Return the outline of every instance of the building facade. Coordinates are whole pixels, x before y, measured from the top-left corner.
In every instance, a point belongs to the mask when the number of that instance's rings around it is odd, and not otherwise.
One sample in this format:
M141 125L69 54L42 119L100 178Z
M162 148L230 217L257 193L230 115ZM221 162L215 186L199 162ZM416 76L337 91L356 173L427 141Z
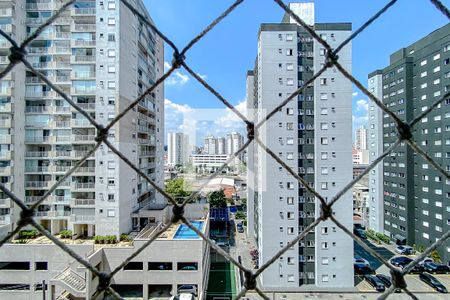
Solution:
M183 133L178 132L176 133L168 133L168 139L167 137L168 145L168 166L172 167L179 166L184 166L188 163L189 157L189 140L188 136Z
M119 1L77 1L27 46L27 58L31 65L44 74L101 125L105 126L127 107L163 74L163 41ZM1 179L12 191L30 206L37 201L72 167L95 146L96 131L86 118L37 77L19 64L0 84L2 93L0 107L1 122L0 149ZM131 212L152 203L164 202L162 195L156 195L154 189L105 146L101 145L99 149L92 155L43 202L37 208L35 218L54 235L63 229L69 229L78 236L109 235L119 235L132 229ZM110 130L108 138L111 143L161 187L163 180L163 127L164 121L163 86L161 85L144 98ZM22 41L65 3L56 0L42 1L0 1L2 24L17 41ZM20 212L2 192L1 222L9 232ZM9 43L2 37L0 43L1 62L4 66L8 63ZM137 1L136 8L150 18L142 1Z
M406 239L408 244L428 247L450 229L450 181L446 179L419 155L415 154L405 143L401 143L383 162L383 196L379 195L376 201L383 201L383 232L394 239ZM405 122L410 122L434 103L446 95L450 89L450 25L446 25L407 47L401 49L391 55L389 66L368 76L369 82L375 89L376 81L381 81L377 88L382 87L378 95L386 105ZM450 127L449 123L450 113L450 99L445 99L439 106L414 126L413 137L417 144L448 172L450 168ZM374 118L373 138L382 135L383 151L397 140L396 125L387 114L378 112L379 119ZM450 259L450 242L446 241L438 250L445 262ZM381 173L377 172L374 175L379 187ZM375 192L369 197L376 197Z
M261 127L259 137L269 148L327 199L330 199L352 179L351 84L336 70L332 68L326 71L312 84ZM249 234L255 238L259 251L260 264L264 263L305 229L320 213L320 202L261 148L253 143L248 152L249 163L247 172L255 176L248 181L248 203L248 219L253 228L249 228ZM247 74L247 107L254 108L252 121L259 122L282 101L299 88L325 63L326 50L309 35L307 31L286 15L281 24L261 24L258 41L258 54L254 71ZM310 284L320 288L353 289L353 241L330 221L325 221L289 250L265 271L261 275L261 285L266 291L287 288L299 289ZM351 23L314 23L314 3L291 3L290 8L313 27L334 48L351 34ZM335 216L348 228L352 229L352 194L348 192L334 205ZM340 61L347 70L351 71L352 62L351 45L347 44L339 54Z
M363 125L362 124L360 128L356 129L355 134L355 148L359 150L366 150L368 149L367 140L367 128Z

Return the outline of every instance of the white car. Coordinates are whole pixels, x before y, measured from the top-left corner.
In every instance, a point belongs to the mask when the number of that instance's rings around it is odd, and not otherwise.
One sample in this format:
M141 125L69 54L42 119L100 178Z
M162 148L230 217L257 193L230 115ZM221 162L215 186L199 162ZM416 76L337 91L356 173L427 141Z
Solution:
M406 255L410 255L414 253L414 249L412 248L413 247L400 245L395 248L395 252L399 254Z
M192 294L196 296L197 294L197 287L196 285L186 284L187 285L182 285L178 287L177 292L180 294L185 293Z
M173 296L169 299L172 300L194 300L195 298L195 296L193 294L183 293L181 294L180 294L176 296Z
M361 257L354 257L354 264L362 264L368 266L370 266L370 263L365 259Z
M425 263L433 263L434 261L432 258L428 257L424 258L421 262L420 260L419 265L423 266Z

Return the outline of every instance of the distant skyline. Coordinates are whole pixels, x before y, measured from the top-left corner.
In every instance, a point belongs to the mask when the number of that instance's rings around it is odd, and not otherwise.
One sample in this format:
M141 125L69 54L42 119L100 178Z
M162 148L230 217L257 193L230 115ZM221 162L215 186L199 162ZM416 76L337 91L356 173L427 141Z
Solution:
M245 79L246 71L253 68L257 47L257 35L261 23L279 23L285 12L272 0L246 0L241 5L210 32L187 53L186 60L190 67L241 111L245 111ZM447 23L446 18L428 1L411 0L398 2L353 41L353 75L367 86L367 75L373 71L388 65L390 55L397 50L414 42ZM206 1L144 0L158 28L181 48L235 1ZM182 114L190 109L224 108L223 104L181 68L175 71L165 84L166 134L180 127L183 122ZM366 1L348 0L334 1L316 0L316 22L352 22L354 31L389 1ZM353 131L362 124L367 125L368 99L360 90L354 89L353 98ZM216 124L212 127L199 126L199 135L214 134L223 129L222 124ZM228 119L227 126L241 132L245 131L243 124L237 119ZM165 66L169 66L173 55L170 47L165 48ZM227 118L231 112L224 110L222 115ZM450 5L448 0L443 4Z

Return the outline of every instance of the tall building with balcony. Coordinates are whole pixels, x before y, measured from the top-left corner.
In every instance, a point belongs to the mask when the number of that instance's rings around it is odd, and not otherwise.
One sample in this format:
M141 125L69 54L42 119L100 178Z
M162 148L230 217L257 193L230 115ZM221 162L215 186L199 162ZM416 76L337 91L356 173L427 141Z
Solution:
M174 133L168 133L168 139L167 137L168 145L168 166L174 167L177 166L184 166L188 163L189 155L189 140L188 136L180 132Z
M369 214L373 213L381 231L395 240L405 240L408 244L428 247L450 229L450 182L430 164L412 150L406 143L402 142L370 176L376 186L371 187L369 199L370 205L374 204L379 209L374 211L370 207ZM385 68L369 74L369 88L391 110L402 120L409 123L450 91L450 24L438 29L414 43L393 53L390 57L390 64ZM448 172L450 172L450 99L446 99L414 126L413 137L417 144L437 163ZM397 140L396 125L390 116L371 104L370 110L369 147L371 159L379 155ZM438 250L445 262L450 259L450 242L446 241Z
M328 201L352 179L352 88L350 82L333 67L325 71L317 80L287 104L261 127L258 133L260 140ZM248 151L248 173L251 177L248 182L248 205L249 235L254 237L259 251L259 265L264 264L320 216L321 208L320 201L254 142ZM255 123L261 121L286 98L308 81L325 64L327 51L303 27L298 25L289 15L285 15L281 23L261 25L258 37L258 51L255 68L247 73L247 98L250 117ZM353 288L353 241L330 220L321 223L303 239L294 245L260 275L262 288L266 290L288 289L299 290L312 285L320 289L332 288L341 290ZM314 3L291 3L289 7L334 48L351 35L352 23L314 23ZM352 225L352 196L351 191L344 194L333 206L334 216L351 231ZM339 52L339 62L350 72L352 67L351 42Z
M163 69L163 42L154 32L118 0L104 1L77 1L28 45L26 57L32 66L44 74L95 120L105 126L126 108L161 76ZM37 201L72 167L95 146L96 130L85 117L35 75L19 64L9 75L0 82L0 145L0 166L2 182L30 206ZM77 236L116 235L129 231L140 222L131 218L131 213L153 203L164 203L163 198L142 178L103 144L84 163L37 207L35 218L53 234L68 228ZM163 86L159 85L151 94L146 96L110 130L108 140L146 174L161 187L163 182L163 127L164 121ZM16 1L0 1L0 19L2 26L19 42L32 33L66 2L58 0L20 0ZM3 193L1 199L0 221L6 223L6 216L15 220L20 212ZM8 63L9 43L1 37L0 42L0 63L4 66ZM142 1L138 1L133 5L151 20Z

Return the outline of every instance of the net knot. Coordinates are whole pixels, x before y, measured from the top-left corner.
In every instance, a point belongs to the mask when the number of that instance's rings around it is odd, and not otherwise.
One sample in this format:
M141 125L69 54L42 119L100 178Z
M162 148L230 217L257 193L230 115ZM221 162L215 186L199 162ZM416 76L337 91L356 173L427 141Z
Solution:
M178 51L175 51L173 55L172 64L173 68L178 69L183 64L185 59L185 55L180 54Z
M254 290L256 287L256 278L253 273L249 271L245 271L244 274L245 279L244 284L245 288L248 290Z
M184 213L184 208L182 206L176 205L175 205L172 210L173 214L172 219L172 223L177 223L183 217Z
M412 138L412 134L410 129L411 129L409 125L403 122L399 122L397 125L397 129L398 135L401 140L408 140Z
M25 50L21 48L16 46L12 46L11 48L10 46L10 53L8 57L8 58L12 64L17 64L21 62L24 58L26 54L27 54Z
M108 130L102 126L98 129L97 137L96 135L95 141L98 142L104 141L107 138L108 134Z
M109 287L111 279L111 277L108 273L104 272L100 272L98 275L99 279L97 280L99 281L97 289L99 291L104 291Z
M339 57L338 56L338 55L333 52L335 51L328 50L326 58L325 63L328 68L333 66L337 61Z
M392 280L394 287L402 289L405 289L407 286L406 282L402 273L398 270L390 270L390 275L391 273Z
M326 205L321 204L321 218L322 220L326 220L332 216L333 212L332 207L329 205L328 204Z
M20 212L20 218L17 223L17 224L19 227L23 227L28 225L32 223L34 211L31 209L25 209Z

